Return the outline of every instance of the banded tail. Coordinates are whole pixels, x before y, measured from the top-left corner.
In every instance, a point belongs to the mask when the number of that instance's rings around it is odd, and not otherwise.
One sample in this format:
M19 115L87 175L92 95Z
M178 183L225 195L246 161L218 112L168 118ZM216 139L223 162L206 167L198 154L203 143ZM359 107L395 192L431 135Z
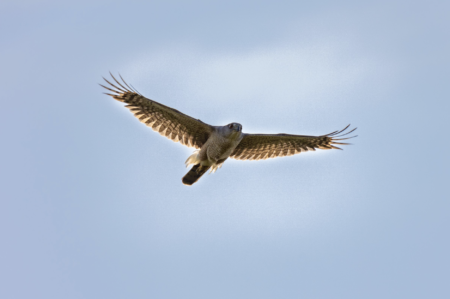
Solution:
M183 184L187 185L191 185L198 181L199 178L209 170L210 166L205 166L201 167L200 164L195 164L191 169L182 179Z

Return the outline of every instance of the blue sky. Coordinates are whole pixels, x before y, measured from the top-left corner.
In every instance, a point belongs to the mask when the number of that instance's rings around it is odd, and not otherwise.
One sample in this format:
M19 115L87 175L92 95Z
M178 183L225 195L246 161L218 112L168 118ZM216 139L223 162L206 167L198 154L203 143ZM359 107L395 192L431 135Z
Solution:
M70 4L51 1L3 1L0 5L0 81L2 87L0 129L2 135L0 185L0 298L448 298L450 273L449 166L448 150L450 61L449 4L444 1L304 1L147 1L79 1ZM192 187L183 186L181 179L187 171L183 163L193 150L167 140L138 122L123 105L102 94L99 84L109 71L120 74L144 95L216 126L238 121L247 133L325 134L351 124L358 127L358 137L342 151L320 151L258 162L229 160L214 175L206 175Z

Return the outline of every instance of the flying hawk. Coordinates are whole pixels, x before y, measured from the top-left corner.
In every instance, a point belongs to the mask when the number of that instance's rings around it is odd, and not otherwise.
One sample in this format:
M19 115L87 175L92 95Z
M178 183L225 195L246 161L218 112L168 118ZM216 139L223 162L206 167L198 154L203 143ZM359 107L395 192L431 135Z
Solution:
M248 134L242 132L242 125L238 123L231 123L225 126L212 126L169 107L147 98L143 96L131 86L126 83L120 75L121 83L111 74L116 85L103 78L110 86L102 86L113 93L106 93L121 102L126 103L126 107L142 122L160 134L174 141L197 149L186 161L186 166L194 165L188 173L181 180L186 185L192 185L205 173L209 170L213 173L222 166L226 159L230 157L239 160L257 160L294 155L302 152L313 151L317 148L322 149L341 149L333 144L348 144L348 143L337 142L354 137L341 138L357 129L355 128L345 133L350 125L341 130L335 131L326 135L316 136L281 134Z

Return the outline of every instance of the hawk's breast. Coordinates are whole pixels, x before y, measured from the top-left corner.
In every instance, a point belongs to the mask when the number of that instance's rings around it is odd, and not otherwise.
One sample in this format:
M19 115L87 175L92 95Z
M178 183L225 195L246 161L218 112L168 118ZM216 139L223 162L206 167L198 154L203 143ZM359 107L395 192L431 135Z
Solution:
M241 140L241 134L234 134L229 137L222 136L216 133L211 136L205 145L207 145L207 155L209 160L215 161L225 159L229 157Z

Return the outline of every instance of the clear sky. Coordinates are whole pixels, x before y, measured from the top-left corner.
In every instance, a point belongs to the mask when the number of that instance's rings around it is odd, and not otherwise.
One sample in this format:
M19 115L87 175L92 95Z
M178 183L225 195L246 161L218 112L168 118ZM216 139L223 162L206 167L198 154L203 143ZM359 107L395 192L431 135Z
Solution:
M450 6L448 1L144 1L0 1L0 81L1 88L0 133L0 298L445 298L450 298L450 203L449 121L450 101ZM103 94L99 84L109 71L118 73L148 97L216 126L239 121L246 133L284 133L318 135L341 129L351 122L359 136L343 150L321 151L256 162L229 160L215 174L206 175L190 188L180 182L187 171L183 163L193 150L164 138L138 122L122 104Z

